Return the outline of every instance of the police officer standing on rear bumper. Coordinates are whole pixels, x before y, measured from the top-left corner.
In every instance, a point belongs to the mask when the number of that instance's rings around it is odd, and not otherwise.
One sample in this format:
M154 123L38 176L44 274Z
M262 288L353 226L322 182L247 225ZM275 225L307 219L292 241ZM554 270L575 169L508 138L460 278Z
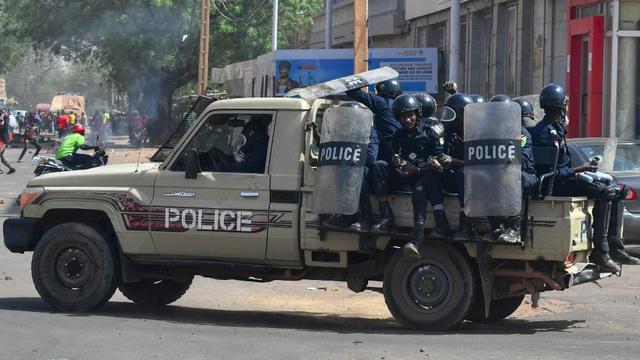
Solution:
M571 169L571 158L566 143L566 130L562 124L565 120L567 103L568 99L564 90L560 85L550 84L544 87L540 94L540 106L545 112L545 116L531 131L534 146L550 147L559 149L556 169L551 169L543 165L537 168L539 174L555 171L553 190L553 195L560 196L586 196L596 201L593 211L593 242L594 250L590 259L604 272L619 272L620 268L610 256L610 250L619 262L632 263L634 259L625 252L621 236L621 225L622 199L626 194L625 188L621 190L617 185L609 185L599 182L593 182L589 183L578 180L577 176L580 172L597 170L597 166L586 164ZM614 249L610 249L609 243L610 240L617 245ZM612 201L614 211L610 212Z

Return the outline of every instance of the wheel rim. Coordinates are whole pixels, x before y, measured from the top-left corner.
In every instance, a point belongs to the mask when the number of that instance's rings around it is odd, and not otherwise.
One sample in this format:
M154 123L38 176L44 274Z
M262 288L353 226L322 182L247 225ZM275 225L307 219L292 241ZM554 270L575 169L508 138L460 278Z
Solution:
M62 250L57 257L56 262L56 276L59 282L65 287L71 289L79 289L86 285L90 278L93 271L93 265L91 259L86 252L79 248L75 247L70 247Z
M407 276L407 290L409 297L414 304L426 310L430 310L442 304L447 298L449 293L450 283L449 278L444 270L437 265L426 263L418 263Z

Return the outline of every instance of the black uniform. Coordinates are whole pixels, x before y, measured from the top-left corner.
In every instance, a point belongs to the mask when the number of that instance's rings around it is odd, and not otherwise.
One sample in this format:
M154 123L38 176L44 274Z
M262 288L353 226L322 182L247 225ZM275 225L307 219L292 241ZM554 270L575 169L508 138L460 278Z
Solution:
M554 170L548 166L536 166L539 174L555 171L552 195L561 196L586 196L596 200L593 211L594 223L593 243L596 255L607 255L612 249L624 253L624 247L621 236L622 216L623 207L622 200L625 194L616 184L607 185L602 183L587 183L577 180L575 171L571 166L571 158L566 143L566 130L561 124L551 121L545 116L531 131L533 146L550 147L559 147L558 164ZM545 183L543 189L547 189L549 185Z
M394 134L401 126L395 118L392 112L392 107L393 99L381 97L375 94L367 93L357 90L347 91L347 95L356 101L361 103L370 109L374 115L374 127L376 130L380 145L379 148L378 160L390 161L393 154L391 147L391 142Z

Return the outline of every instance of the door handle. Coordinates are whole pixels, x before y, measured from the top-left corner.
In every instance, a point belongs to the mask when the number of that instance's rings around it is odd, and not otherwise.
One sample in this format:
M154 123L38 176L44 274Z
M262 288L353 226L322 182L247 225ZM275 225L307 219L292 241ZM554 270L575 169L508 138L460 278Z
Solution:
M242 197L259 197L260 193L258 192L242 192L240 193Z

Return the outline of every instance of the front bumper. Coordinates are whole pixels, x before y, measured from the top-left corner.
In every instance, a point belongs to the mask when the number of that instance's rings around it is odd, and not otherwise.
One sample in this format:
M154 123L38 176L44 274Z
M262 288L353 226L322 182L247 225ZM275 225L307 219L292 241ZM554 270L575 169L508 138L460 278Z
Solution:
M10 218L4 221L3 226L4 245L12 252L22 253L26 251L32 251L35 246L35 225L39 218L22 218Z

